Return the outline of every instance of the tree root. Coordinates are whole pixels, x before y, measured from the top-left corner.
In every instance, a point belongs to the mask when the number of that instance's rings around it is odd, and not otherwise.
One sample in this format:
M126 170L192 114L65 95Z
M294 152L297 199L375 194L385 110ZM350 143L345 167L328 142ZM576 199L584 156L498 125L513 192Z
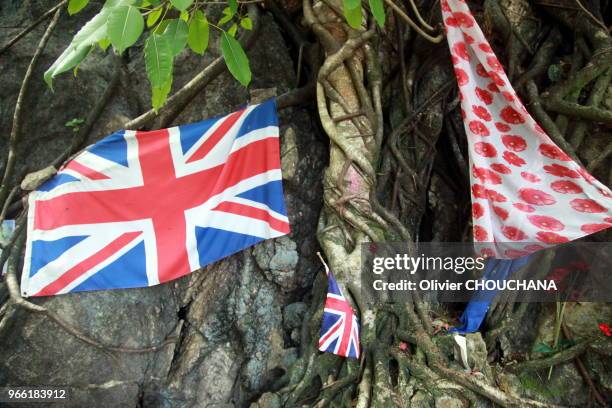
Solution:
M530 408L549 408L560 407L557 405L538 402L538 401L515 397L505 393L499 389L479 380L475 377L465 373L450 369L441 365L437 365L433 368L448 380L457 383L486 398L504 407L513 408L529 407Z
M581 375L589 387L592 393L599 404L603 406L607 406L608 405L603 397L593 382L591 378L590 374L581 359L579 355L575 355L574 360L575 364L579 371ZM561 324L562 331L566 339L572 340L572 336L569 329L565 323ZM609 341L605 341L604 344L609 345ZM598 339L601 340L608 340L606 339Z
M604 74L597 78L589 96L586 102L586 106L598 108L608 88L608 85L612 78L612 69L608 69ZM581 121L576 125L570 138L570 142L575 149L579 148L584 138L589 122Z
M612 112L593 106L585 106L577 103L564 100L565 96L578 89L582 89L589 83L607 71L612 64L612 49L603 49L596 54L588 64L574 75L542 94L542 102L547 109L570 116L587 120L612 124Z
M554 122L542 107L542 105L536 84L533 80L528 80L526 86L527 92L530 102L530 106L534 115L551 139L578 163L582 164L574 149L564 137L559 130Z
M609 143L605 149L594 159L588 164L587 169L591 173L595 170L602 164L606 162L607 157L611 154L612 154L612 143Z
M62 0L56 5L47 11L27 27L12 38L4 45L0 49L0 55L1 55L14 45L17 42L35 28L42 22L51 16L62 7L66 4L68 0Z
M22 106L27 92L34 68L52 33L59 19L61 13L61 9L57 8L53 17L42 37L32 58L29 64L22 82L15 106L12 127L9 139L9 147L4 172L0 186L0 207L4 207L13 174L16 158L16 148L21 131L22 111Z
M560 351L549 357L525 361L520 363L506 366L506 368L514 372L529 371L533 371L543 369L573 360L575 357L579 356L588 350L596 339L586 339L575 345L564 350Z
M441 34L435 37L433 37L427 33L420 27L398 6L391 0L384 0L386 4L390 7L413 29L421 36L428 41L435 44L440 43L445 37ZM434 28L426 24L426 28L430 30ZM418 15L421 21L422 19L417 12L417 17Z
M528 70L522 74L516 82L516 87L518 88L524 85L528 81L536 78L546 73L549 68L555 52L561 44L562 40L562 36L560 31L557 27L551 28L551 30L543 44L538 50L534 57L532 62Z
M12 188L7 197L0 213L0 226L1 226L5 219L9 209L10 205L12 202L15 195L16 195L20 188L18 185L17 185ZM4 248L4 243L0 241L0 248Z
M369 408L371 401L372 377L372 368L371 359L365 359L365 368L358 387L358 395L356 404L354 408Z
M157 345L139 348L106 345L90 337L74 326L66 321L54 312L42 306L33 303L23 298L20 293L17 275L17 271L21 252L25 243L25 235L22 234L26 218L27 209L24 209L23 214L17 224L13 237L12 244L8 247L9 249L3 252L2 257L4 259L6 253L9 260L6 277L6 283L10 294L9 304L15 308L21 308L29 312L42 315L48 318L55 323L67 333L81 341L91 346L107 352L112 352L138 354L153 352L160 350L169 345L176 343L178 337L174 336L167 337L164 341ZM4 264L4 260L0 260L0 270ZM5 325L0 320L0 329ZM7 319L6 315L3 320Z

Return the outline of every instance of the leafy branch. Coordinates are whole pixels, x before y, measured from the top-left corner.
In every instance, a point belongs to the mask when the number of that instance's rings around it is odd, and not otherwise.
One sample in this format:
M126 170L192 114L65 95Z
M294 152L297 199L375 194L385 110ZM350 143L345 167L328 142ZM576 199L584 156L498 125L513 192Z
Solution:
M208 48L211 27L219 31L221 51L224 62L232 76L244 86L248 86L252 78L248 57L241 45L235 38L238 29L253 30L253 20L241 12L241 8L247 1L229 0L215 3L227 4L217 24L211 23L207 17L204 8L213 2L195 0L107 0L100 12L82 27L65 50L44 74L45 81L51 88L54 77L71 69L75 73L82 62L97 46L105 52L110 45L119 56L127 49L136 44L145 32L144 55L147 74L151 88L151 105L156 112L165 104L172 89L174 59L187 47L196 54L203 55ZM417 26L392 0L368 0L367 8L380 28L384 27L386 19L384 3L411 23L412 28ZM364 20L362 0L343 0L343 13L349 26L355 29L363 29ZM68 0L67 8L70 15L78 13L88 5L89 0ZM411 0L412 7L419 21L430 31L435 30L424 21ZM425 38L432 39L422 31L418 30Z
M249 17L240 13L241 6L237 0L229 0L221 18L217 24L209 23L204 8L207 3L193 0L107 0L101 10L77 32L69 45L44 74L44 79L51 88L53 79L60 74L72 70L75 74L80 64L97 46L104 51L111 45L116 53L120 55L127 49L133 46L144 35L144 56L147 75L151 86L151 100L153 109L157 110L164 105L172 88L174 59L187 47L196 54L204 55L209 46L210 26L219 31L221 39L221 50L224 61L230 73L244 86L248 86L252 77L247 55L241 45L235 38L239 26L245 30L251 30L254 24ZM84 9L90 0L68 0L68 11L72 16ZM178 18L168 17L178 15ZM226 30L223 26L229 26Z

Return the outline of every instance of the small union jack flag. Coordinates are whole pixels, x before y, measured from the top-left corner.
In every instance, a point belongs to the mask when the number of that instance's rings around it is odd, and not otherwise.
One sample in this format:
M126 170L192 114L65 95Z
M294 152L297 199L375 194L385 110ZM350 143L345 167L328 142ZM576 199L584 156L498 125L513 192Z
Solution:
M319 344L319 351L332 353L344 357L359 358L360 354L359 327L358 320L350 304L343 294L326 263L321 259L325 268L326 274L328 278L328 290L324 308Z
M45 296L80 291L151 286L178 278L266 239L282 236L290 231L284 206L278 137L278 124L275 101L271 100L259 105L252 105L228 115L182 126L152 131L120 131L99 141L71 160L55 176L29 195L28 234L21 288L23 296Z

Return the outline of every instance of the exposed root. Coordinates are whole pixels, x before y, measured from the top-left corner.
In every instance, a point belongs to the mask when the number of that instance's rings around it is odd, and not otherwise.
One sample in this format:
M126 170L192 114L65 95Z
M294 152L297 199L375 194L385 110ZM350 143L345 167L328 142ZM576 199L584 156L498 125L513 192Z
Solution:
M612 112L595 106L587 106L565 100L564 98L572 92L581 89L607 71L612 64L612 48L607 48L598 52L585 67L569 78L542 94L542 102L547 109L563 114L587 120L612 124Z
M59 19L61 13L61 9L57 8L53 17L42 37L32 58L29 64L22 82L15 106L12 127L9 140L8 154L0 187L0 207L4 207L5 201L9 192L15 164L16 160L16 149L19 139L21 131L22 112L25 96L28 91L30 82L34 68L48 41Z
M62 0L56 5L51 8L44 13L27 27L13 37L4 45L0 49L0 55L6 51L35 28L41 23L53 15L57 11L63 7L69 0Z
M509 369L516 372L527 371L533 371L551 367L566 362L573 360L575 357L579 356L588 350L596 339L586 339L575 345L556 353L549 357L525 361L517 364L505 366ZM602 344L605 339L599 339Z
M413 29L421 36L428 41L435 44L440 43L445 37L441 34L435 37L433 37L427 33L420 27L398 6L391 0L385 0L385 3L390 7ZM426 29L433 30L433 27L426 24ZM417 11L417 15L422 22L422 19Z
M581 163L574 149L564 137L559 130L554 122L543 108L536 84L533 80L529 80L526 85L526 87L532 111L537 120L554 142L558 145L579 164Z
M23 298L20 293L17 275L17 271L21 252L25 243L25 235L22 233L25 222L25 218L23 215L19 220L13 236L13 240L9 250L5 251L2 256L7 252L8 261L8 265L6 277L6 283L10 294L9 303L15 308L21 308L29 312L42 315L54 322L67 333L88 345L107 352L112 352L138 354L155 352L164 348L169 345L176 343L177 339L176 334L167 338L159 344L151 346L139 348L106 345L90 337L52 311L42 306L33 303ZM0 263L0 270L4 263L4 259ZM6 316L3 320L7 320ZM23 212L26 213L27 209Z

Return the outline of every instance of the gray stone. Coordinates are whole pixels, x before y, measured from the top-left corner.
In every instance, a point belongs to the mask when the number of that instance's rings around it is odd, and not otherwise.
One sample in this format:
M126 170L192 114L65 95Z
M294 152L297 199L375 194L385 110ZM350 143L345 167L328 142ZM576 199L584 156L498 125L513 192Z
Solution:
M299 355L299 350L296 346L292 348L286 349L283 350L283 354L281 366L282 368L289 369L294 362L298 359Z
M298 284L295 279L295 271L298 261L297 245L289 236L284 236L272 241L267 241L257 246L253 252L258 265L264 272L266 278L282 287L284 290L292 290L297 288Z
M200 374L197 384L196 399L197 404L201 406L234 407L234 405L228 403L232 396L232 391L234 384L234 379L238 372L240 364L236 351L234 351L230 343L227 343L214 350L198 367Z
M283 310L283 322L286 329L289 330L302 327L304 317L307 310L306 304L302 302L298 302L287 305Z
M282 402L280 398L277 394L269 393L264 393L258 400L257 402L250 405L250 408L282 408Z
M284 180L291 181L295 178L295 174L297 170L299 158L298 149L296 142L296 134L292 127L288 127L284 133L281 145L281 166L283 178Z
M301 330L296 328L291 331L290 336L292 342L297 345L301 343Z
M487 360L488 356L486 345L480 332L470 333L466 334L468 354L468 361L472 370L478 371L484 375L490 383L493 383L493 377L492 372Z

